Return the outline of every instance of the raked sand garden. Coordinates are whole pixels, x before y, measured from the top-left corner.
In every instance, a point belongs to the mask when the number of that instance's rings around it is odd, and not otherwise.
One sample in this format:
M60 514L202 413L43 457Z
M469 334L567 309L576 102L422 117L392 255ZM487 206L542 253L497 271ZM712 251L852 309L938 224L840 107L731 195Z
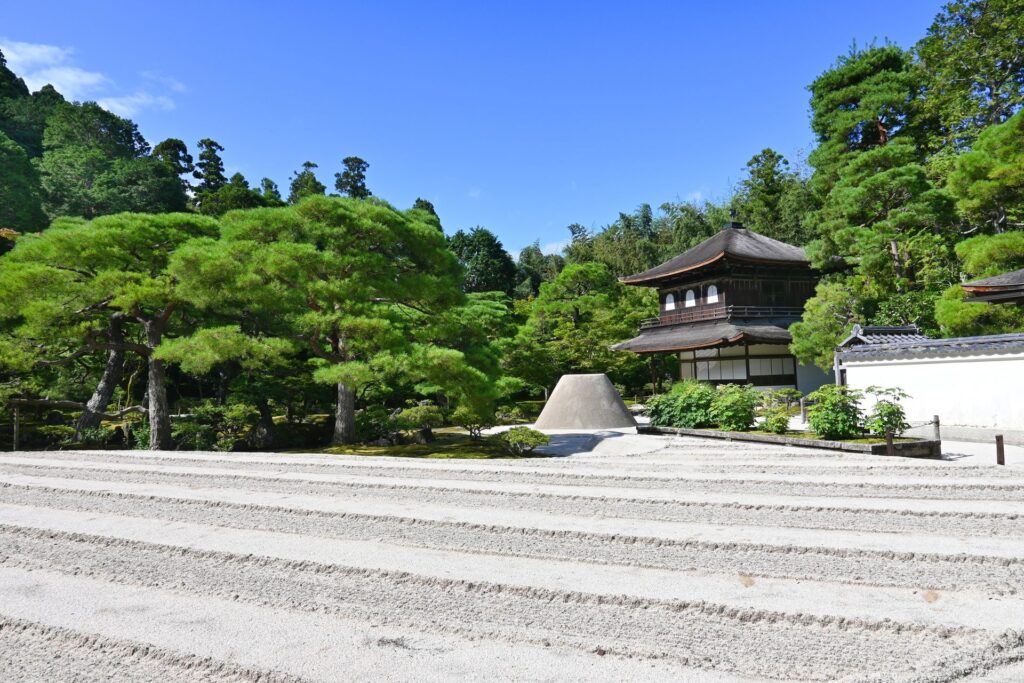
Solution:
M339 680L738 680L1017 681L1024 677L1024 467L998 467L970 458L953 461L915 460L665 436L555 434L549 449L574 456L507 460L420 460L339 455L88 452L25 452L0 455L0 679L9 681L102 680L246 681Z

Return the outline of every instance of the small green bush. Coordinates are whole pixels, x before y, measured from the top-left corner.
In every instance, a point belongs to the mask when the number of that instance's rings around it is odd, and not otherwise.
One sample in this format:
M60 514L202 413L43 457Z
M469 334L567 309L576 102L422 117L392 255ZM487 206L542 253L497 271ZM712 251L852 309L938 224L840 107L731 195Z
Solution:
M470 435L472 439L480 439L483 430L487 429L494 426L496 420L493 414L479 408L464 405L456 408L451 417L451 422L465 429Z
M398 413L396 420L400 428L414 430L424 429L442 426L444 423L444 417L442 411L435 405L427 404L425 405L418 405L404 409Z
M712 425L711 404L715 397L715 389L710 385L692 380L688 380L674 385L669 393L653 397L646 403L646 410L652 425L685 428L695 428L706 427Z
M863 432L863 419L860 404L863 393L845 386L824 385L807 397L816 403L808 409L808 420L813 430L818 436L828 439L843 439L855 437Z
M522 426L518 426L498 434L495 438L506 450L515 455L520 455L531 452L536 448L550 443L550 437L537 430Z
M865 425L870 433L881 436L890 431L896 437L900 437L910 426L906 419L906 414L899 400L909 397L900 388L887 388L872 386L867 389L868 393L876 397L876 402L867 418Z
M70 445L74 440L74 435L75 431L74 427L63 425L42 425L35 429L36 433L45 439L47 446L63 446Z
M751 385L724 384L718 386L710 407L711 417L720 428L731 431L745 431L750 429L754 423L756 409L761 399L761 394Z
M784 434L788 431L790 418L789 409L784 406L773 406L765 409L763 413L763 419L760 425L763 430L776 434Z
M360 442L370 442L389 437L397 430L397 426L388 409L379 405L372 405L357 412L355 417L356 439Z

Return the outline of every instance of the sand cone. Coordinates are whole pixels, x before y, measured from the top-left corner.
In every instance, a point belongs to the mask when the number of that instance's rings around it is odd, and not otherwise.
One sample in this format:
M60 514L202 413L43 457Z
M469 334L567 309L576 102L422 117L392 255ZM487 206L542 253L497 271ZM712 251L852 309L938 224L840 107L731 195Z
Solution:
M538 429L571 429L594 430L636 427L636 423L616 389L605 374L562 375L534 426Z

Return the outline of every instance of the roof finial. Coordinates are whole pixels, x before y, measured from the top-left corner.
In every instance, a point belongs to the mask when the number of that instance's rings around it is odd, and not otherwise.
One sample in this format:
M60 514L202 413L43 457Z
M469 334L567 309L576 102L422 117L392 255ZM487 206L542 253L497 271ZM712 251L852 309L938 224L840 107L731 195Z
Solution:
M737 220L738 213L735 207L730 210L730 220L724 227L727 229L739 229L744 227L742 223Z

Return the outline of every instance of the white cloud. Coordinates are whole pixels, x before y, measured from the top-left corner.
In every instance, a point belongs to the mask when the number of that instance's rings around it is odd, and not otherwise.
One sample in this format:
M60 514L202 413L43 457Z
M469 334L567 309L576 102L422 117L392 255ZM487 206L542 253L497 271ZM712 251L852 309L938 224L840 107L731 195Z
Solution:
M45 67L63 63L73 51L69 48L42 44L36 44L0 39L0 47L10 68L18 74L39 67Z
M542 253L547 254L561 254L564 249L568 246L570 241L568 238L564 240L547 243L541 246Z
M699 202L703 200L704 196L703 192L699 190L696 190L686 195L685 200L692 202Z
M149 109L172 110L175 106L174 101L168 97L160 95L153 95L143 90L130 95L98 98L97 103L103 108L120 116L129 118L144 110Z
M154 83L159 84L176 93L184 93L187 89L185 85L175 78L151 71L144 71L139 73L143 78Z
M481 190L477 187L472 187L467 191L467 196L472 199L476 199L480 198L482 194Z
M182 93L186 86L172 77L149 71L141 72L140 76L155 88L139 88L129 94L119 92L114 81L101 72L86 70L74 64L74 50L68 47L22 42L0 38L0 48L6 59L9 68L23 78L30 90L35 91L48 84L52 85L67 99L73 101L94 100L104 108L121 116L130 117L149 109L169 110L174 108L175 102L165 92Z
M24 74L24 80L31 91L39 90L47 84L51 85L67 99L75 101L81 100L101 87L108 84L109 80L102 73L88 71L72 66L54 66L35 71L29 71Z

